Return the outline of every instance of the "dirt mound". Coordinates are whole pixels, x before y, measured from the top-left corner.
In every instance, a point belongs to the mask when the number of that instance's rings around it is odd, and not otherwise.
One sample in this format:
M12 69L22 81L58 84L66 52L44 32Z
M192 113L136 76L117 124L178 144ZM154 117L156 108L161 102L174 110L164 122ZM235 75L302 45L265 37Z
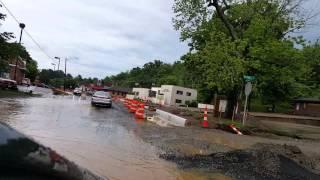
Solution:
M315 168L316 162L303 154L296 146L256 144L258 145L246 150L237 150L224 153L217 153L209 155L200 155L179 157L175 155L162 154L161 157L167 160L177 163L180 168L200 168L215 171L221 171L235 179L259 179L263 180L278 179L305 179L313 180L320 179L320 174Z

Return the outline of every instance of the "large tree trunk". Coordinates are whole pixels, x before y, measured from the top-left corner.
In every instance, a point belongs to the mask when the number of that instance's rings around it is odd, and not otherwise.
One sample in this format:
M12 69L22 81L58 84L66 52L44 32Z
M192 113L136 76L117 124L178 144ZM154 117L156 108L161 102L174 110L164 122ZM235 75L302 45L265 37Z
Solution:
M239 88L235 87L232 91L228 93L228 97L227 98L228 101L225 115L225 118L229 118L231 119L233 115L234 109L236 106L238 101L239 91L240 93Z

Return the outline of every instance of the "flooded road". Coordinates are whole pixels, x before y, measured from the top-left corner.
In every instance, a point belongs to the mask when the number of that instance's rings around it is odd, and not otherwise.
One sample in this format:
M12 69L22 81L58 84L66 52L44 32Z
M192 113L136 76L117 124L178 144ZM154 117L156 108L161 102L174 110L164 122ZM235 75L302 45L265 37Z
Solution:
M91 107L90 102L81 100L77 97L53 97L51 98L38 98L14 100L8 103L8 119L2 116L0 116L4 121L21 132L50 147L69 158L71 160L99 174L99 175L113 179L125 179L129 177L136 179L146 178L151 179L174 179L177 175L174 169L174 165L159 159L154 148L140 140L134 135L138 128L131 116L120 112L116 104L112 109ZM118 121L126 121L132 124L132 130L130 131L119 125Z
M40 98L10 99L0 99L0 106L1 110L0 117L1 121L6 123L28 136L43 144L52 148L69 159L99 175L111 179L206 179L199 171L183 171L178 169L175 164L159 158L159 152L153 145L143 142L139 136L141 129L141 123L135 122L133 116L124 111L116 104L111 108L101 108L91 107L89 100L80 100L79 97L74 97L50 96L52 97ZM229 179L219 175L214 175L219 179Z

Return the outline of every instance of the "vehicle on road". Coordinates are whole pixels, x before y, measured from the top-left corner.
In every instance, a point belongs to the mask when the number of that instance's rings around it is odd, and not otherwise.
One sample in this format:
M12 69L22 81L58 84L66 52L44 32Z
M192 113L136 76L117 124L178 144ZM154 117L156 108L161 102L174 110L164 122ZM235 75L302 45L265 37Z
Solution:
M77 96L81 96L82 90L79 88L75 88L73 92L73 94Z
M112 100L111 96L109 92L100 91L96 91L93 95L91 101L92 106L100 105L102 106L106 106L111 108L112 106Z

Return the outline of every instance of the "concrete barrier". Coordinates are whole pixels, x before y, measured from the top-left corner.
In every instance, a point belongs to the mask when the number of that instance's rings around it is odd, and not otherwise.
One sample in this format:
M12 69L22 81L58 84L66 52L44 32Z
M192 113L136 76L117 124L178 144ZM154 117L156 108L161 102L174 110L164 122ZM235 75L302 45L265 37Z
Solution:
M187 119L177 116L173 114L169 113L168 112L157 109L156 112L156 117L160 119L161 123L162 124L166 124L176 126L185 127L187 122Z
M134 95L131 95L127 94L126 97L128 99L132 99L130 100L134 99Z

